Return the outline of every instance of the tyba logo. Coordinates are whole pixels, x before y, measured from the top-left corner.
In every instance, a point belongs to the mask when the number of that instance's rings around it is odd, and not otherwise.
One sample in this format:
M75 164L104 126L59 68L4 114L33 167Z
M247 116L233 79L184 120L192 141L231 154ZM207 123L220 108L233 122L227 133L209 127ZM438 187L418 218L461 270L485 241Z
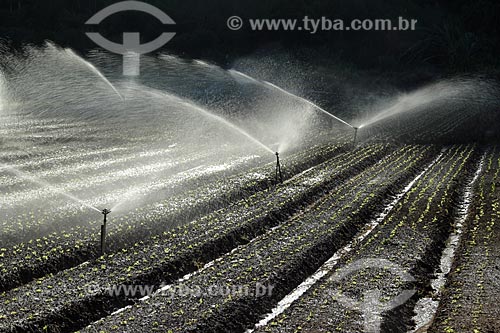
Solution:
M123 44L116 43L104 38L100 33L90 32L85 34L99 46L111 52L123 55L123 74L129 76L135 76L139 75L140 69L140 55L152 52L160 48L170 41L175 36L175 32L164 32L159 37L154 40L144 44L140 44L140 33L136 32L123 32ZM168 15L156 7L149 4L137 1L124 1L109 6L101 10L85 23L89 25L98 25L105 19L110 16L117 13L127 11L137 11L144 12L153 16L158 19L161 23L166 24L174 25L175 23Z

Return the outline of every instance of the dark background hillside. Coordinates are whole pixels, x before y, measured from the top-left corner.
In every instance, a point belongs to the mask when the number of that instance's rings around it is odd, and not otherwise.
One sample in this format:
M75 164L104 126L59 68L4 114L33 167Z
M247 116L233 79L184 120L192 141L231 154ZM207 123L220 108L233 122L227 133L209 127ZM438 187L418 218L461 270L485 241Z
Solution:
M303 57L309 57L312 62L327 58L349 63L358 68L398 71L425 67L441 73L474 72L496 72L499 64L500 49L498 16L500 12L500 3L496 0L479 0L475 1L455 0L440 1L432 0L277 0L145 0L161 9L176 21L177 26L168 28L179 33L165 48L169 51L188 57L209 59L223 65L263 48L275 45ZM70 47L82 52L96 47L83 33L92 29L83 23L100 9L119 1L109 0L1 0L0 5L0 38L7 40L15 47L24 43L41 44L45 40L51 40L60 45ZM348 20L356 18L396 18L400 16L419 19L418 31L398 32L323 32L312 35L307 32L252 32L248 28L237 32L229 30L226 26L226 19L233 14L245 18L302 18L306 15L316 18L323 16ZM107 18L98 30L110 40L120 41L123 31L140 31L145 42L153 39L166 29L153 18L139 13L123 13Z

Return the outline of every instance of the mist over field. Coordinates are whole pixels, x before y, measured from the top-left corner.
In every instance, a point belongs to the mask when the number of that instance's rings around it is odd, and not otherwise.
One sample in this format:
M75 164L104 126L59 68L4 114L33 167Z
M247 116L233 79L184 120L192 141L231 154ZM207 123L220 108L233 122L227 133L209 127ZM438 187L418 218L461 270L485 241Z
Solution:
M4 0L0 7L0 333L27 332L277 332L496 332L498 328L499 264L500 106L498 16L500 5L495 1L280 1L222 1Z

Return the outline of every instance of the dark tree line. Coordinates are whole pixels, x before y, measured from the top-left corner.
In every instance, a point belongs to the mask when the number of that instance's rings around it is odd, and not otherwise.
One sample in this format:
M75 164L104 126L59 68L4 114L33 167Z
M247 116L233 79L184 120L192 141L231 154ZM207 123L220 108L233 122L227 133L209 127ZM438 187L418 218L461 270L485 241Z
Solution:
M164 47L168 50L191 57L207 58L223 64L270 44L277 43L282 47L292 50L307 48L315 49L327 57L337 57L365 68L405 68L423 65L431 65L446 71L464 71L498 69L500 49L498 16L500 9L499 0L447 0L443 1L431 0L216 0L144 0L163 10L176 21L177 26L168 28L179 32L174 40ZM39 44L47 40L82 51L96 47L83 33L92 29L84 24L97 11L117 1L113 0L1 0L0 5L0 38L10 40L15 47L26 43ZM252 32L248 28L237 32L226 29L226 19L232 15L238 15L244 18L301 18L306 15L317 18L323 16L348 20L356 18L396 18L400 16L418 19L418 32L324 32L313 35L307 32ZM140 31L144 42L156 38L165 28L149 16L137 13L122 13L109 18L99 27L99 31L109 39L120 41L123 31Z

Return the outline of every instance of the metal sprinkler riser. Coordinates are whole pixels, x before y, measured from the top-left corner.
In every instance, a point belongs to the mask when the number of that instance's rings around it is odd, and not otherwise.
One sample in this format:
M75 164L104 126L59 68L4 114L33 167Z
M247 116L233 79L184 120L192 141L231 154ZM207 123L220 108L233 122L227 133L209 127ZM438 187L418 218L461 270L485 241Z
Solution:
M358 129L360 128L356 127L353 127L354 131L353 145L357 145L356 144Z
M279 152L276 152L275 154L277 159L276 170L276 182L284 183L283 182L283 177L282 175L280 161L279 156Z
M111 213L111 211L107 209L103 209L101 213L104 215L104 221L102 226L101 224L101 255L103 255L105 254L106 246L106 229L107 219L107 215Z

